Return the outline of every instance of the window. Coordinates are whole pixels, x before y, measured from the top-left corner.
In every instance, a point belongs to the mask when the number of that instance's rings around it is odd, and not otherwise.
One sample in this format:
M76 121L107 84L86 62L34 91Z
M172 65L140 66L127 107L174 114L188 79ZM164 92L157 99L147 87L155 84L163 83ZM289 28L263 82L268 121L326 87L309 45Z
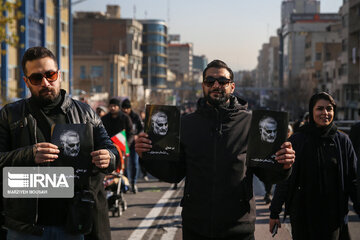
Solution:
M121 79L125 79L125 69L126 71L125 67L121 67L120 72Z
M321 61L322 53L321 55L321 51L320 53L316 53L316 61Z
M92 78L102 77L104 73L104 70L103 66L91 66L90 74Z
M147 24L146 28L144 32L154 32L165 33L166 35L166 27L164 25L156 24Z
M62 32L66 32L67 30L67 24L62 22L61 25L61 30Z
M348 15L344 15L342 18L342 25L343 27L347 27L348 25Z
M331 58L331 54L332 53L328 52L326 54L326 61L329 61Z
M86 67L84 66L80 66L80 79L82 80L86 78Z
M339 76L342 76L347 74L347 65L346 64L342 64L340 68L339 69Z
M67 52L65 47L61 47L61 53L63 57L66 57L67 56Z
M39 0L34 0L33 2L34 6L33 4L34 10L36 12L40 11L39 10Z
M68 8L68 1L66 0L62 0L61 2L61 6L64 8Z
M345 39L343 40L342 41L342 51L346 51L347 49L347 40Z
M67 72L61 72L61 75L62 79L61 77L62 81L66 82L67 80Z

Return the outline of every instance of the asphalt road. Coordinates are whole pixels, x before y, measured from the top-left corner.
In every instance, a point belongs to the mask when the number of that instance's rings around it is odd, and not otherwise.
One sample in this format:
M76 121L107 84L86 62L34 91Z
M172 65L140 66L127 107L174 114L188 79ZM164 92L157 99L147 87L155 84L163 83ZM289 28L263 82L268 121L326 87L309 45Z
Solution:
M122 216L118 217L114 217L110 214L111 235L113 240L139 240L143 239L150 240L182 240L181 219L181 207L179 206L183 191L183 182L180 183L177 190L173 190L171 184L161 182L156 179L152 179L147 182L140 180L138 184L139 192L135 194L129 192L123 195L128 205L127 210L123 212ZM287 240L291 239L290 226L288 223L282 224L282 228L280 228L277 235L273 238L269 232L268 227L269 212L268 207L263 200L264 189L262 184L256 177L254 180L254 193L256 197L257 211L257 219L256 224L255 239L266 240L270 239ZM360 222L358 217L351 211L349 216L350 224L350 229L353 240L360 239Z

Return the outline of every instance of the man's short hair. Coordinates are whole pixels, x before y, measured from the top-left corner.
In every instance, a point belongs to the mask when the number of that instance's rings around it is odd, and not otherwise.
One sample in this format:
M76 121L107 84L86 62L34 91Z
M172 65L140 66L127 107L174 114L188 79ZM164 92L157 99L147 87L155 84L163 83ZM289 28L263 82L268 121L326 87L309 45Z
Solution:
M50 50L44 47L38 46L36 47L34 47L28 48L22 58L22 62L21 63L23 71L25 75L27 74L26 69L26 63L27 61L31 61L43 58L49 57L54 60L54 61L57 67L58 66L56 57L54 55Z
M230 67L228 67L226 63L222 61L217 59L218 60L214 60L208 64L206 68L204 69L203 74L203 79L205 79L206 73L206 71L210 68L216 68L220 69L221 68L225 68L230 74L230 78L233 82L234 75L233 72Z

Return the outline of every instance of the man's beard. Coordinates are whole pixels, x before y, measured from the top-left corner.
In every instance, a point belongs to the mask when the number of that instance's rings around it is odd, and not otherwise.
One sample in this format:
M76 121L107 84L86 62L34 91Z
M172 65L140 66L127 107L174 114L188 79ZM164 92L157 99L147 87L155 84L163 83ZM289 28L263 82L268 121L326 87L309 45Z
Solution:
M221 89L215 89L213 90L209 90L208 94L204 94L204 97L205 99L210 105L215 106L219 106L223 105L230 99L231 93L226 93L225 90ZM214 92L216 92L218 96L215 98L213 98L209 95Z
M42 105L46 105L54 102L60 94L60 91L57 91L56 88L52 87L44 87L39 91L38 95L34 94L30 87L30 92L32 93L32 97L40 104ZM48 93L49 91L50 93L50 94Z

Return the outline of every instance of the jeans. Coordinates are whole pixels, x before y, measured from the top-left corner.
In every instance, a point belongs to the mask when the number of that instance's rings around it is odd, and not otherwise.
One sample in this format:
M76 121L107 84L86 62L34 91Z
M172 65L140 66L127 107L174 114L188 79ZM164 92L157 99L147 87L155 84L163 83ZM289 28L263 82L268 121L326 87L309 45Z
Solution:
M79 234L80 235L73 235L69 234L64 231L63 227L53 226L45 226L43 235L41 236L34 235L23 233L9 229L8 230L7 236L7 240L84 240L84 236Z
M135 144L132 144L130 148L130 155L128 163L127 172L127 176L130 182L130 184L136 184L138 176L139 168L139 157L135 150Z

